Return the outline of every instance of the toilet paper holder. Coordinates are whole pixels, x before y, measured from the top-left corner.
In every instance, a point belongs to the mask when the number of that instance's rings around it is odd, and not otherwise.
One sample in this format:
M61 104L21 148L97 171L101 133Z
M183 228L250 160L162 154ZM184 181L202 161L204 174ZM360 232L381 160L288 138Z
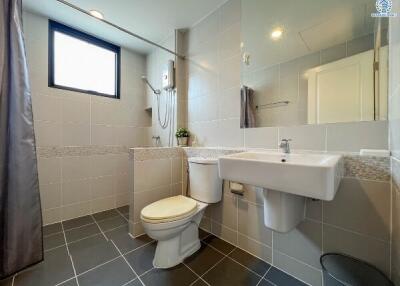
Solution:
M235 182L229 181L229 188L231 192L231 193L242 196L244 195L244 188L243 184Z

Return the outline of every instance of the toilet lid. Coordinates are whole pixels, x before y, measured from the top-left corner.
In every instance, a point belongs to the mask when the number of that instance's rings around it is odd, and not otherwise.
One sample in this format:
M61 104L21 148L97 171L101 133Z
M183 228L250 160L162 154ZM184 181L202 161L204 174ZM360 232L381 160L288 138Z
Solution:
M142 219L149 222L156 223L172 221L188 216L196 211L197 207L197 202L190 198L180 195L172 197L160 200L149 205L142 209L141 214Z

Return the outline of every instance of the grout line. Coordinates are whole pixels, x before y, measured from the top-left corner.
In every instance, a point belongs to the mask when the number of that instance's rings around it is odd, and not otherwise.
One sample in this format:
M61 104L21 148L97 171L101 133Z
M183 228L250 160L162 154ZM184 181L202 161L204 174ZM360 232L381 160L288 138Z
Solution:
M127 282L120 286L125 286L134 281L138 279L137 277Z
M191 272L195 274L195 276L199 277L189 285L194 285L192 284L196 283L196 281L200 280L207 284L207 285L212 286L200 276L185 263L183 261L182 264L188 268Z
M109 240L106 236L98 223L93 216L94 215L90 215L94 220L96 225L97 225L100 230L101 234L103 235L106 240L106 241L110 241Z
M229 252L229 253L225 255L215 264L204 273L200 276L200 278L204 277L204 276L219 264L230 254L236 249L234 247L234 249Z
M115 209L119 214L120 215L129 223L129 219L127 219L117 208Z
M77 230L77 229L85 227L96 223L94 222L90 222L92 223L85 224L80 226L67 229L63 230L66 232L73 230Z
M263 275L259 281L256 286L257 286L261 283L260 282L264 280L267 274L272 267L272 265L270 265L270 266L266 271L264 275ZM272 283L273 284L275 285L276 284Z
M77 276L81 276L89 272L98 268L107 264L116 260L122 256L117 256L109 260L95 266L77 275Z
M65 246L67 250L67 252L71 262L74 274L75 279L78 286L79 286L79 282L77 278L77 275L73 259L72 260L72 256L69 250L69 247L68 246L66 237L64 227L62 223L61 225L63 232L65 242Z
M126 255L131 253L137 250L147 246L155 242L154 241L153 239L152 241L151 241L136 248L132 250L126 252L122 255ZM112 238L111 241L113 242Z
M142 273L139 277L143 277L144 276L148 273L155 269L154 267L151 268Z
M141 278L140 277L129 263L125 257L114 242L114 241L111 240L112 243L117 250L120 255L124 260L132 271L136 276L138 280L143 284L141 285L145 285Z
M54 286L58 286L63 284L72 280L75 280L76 278L77 277L73 277L71 278L70 278L66 280L54 285Z
M216 248L206 243L206 245L223 255L229 259L238 264L242 266L251 272L260 277L262 277L262 276L255 272L251 269L237 261L231 257L229 255L237 249L240 249L236 247L228 254L224 254L224 253L220 251ZM268 264L270 263L264 262ZM255 257L254 255L253 257Z

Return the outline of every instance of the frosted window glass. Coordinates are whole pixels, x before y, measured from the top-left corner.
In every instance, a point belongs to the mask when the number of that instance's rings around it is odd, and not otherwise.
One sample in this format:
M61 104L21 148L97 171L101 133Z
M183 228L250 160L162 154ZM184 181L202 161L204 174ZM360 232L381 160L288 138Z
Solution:
M116 96L116 53L98 46L56 31L54 33L54 84L60 86L74 88L86 91L92 91L103 94Z

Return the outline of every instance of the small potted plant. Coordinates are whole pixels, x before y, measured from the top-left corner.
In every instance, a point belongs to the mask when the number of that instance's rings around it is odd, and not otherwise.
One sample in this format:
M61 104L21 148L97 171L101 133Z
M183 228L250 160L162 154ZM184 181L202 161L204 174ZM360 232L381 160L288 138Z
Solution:
M188 144L188 139L190 135L189 131L185 128L179 128L176 132L176 136L178 144L178 146L187 146Z

